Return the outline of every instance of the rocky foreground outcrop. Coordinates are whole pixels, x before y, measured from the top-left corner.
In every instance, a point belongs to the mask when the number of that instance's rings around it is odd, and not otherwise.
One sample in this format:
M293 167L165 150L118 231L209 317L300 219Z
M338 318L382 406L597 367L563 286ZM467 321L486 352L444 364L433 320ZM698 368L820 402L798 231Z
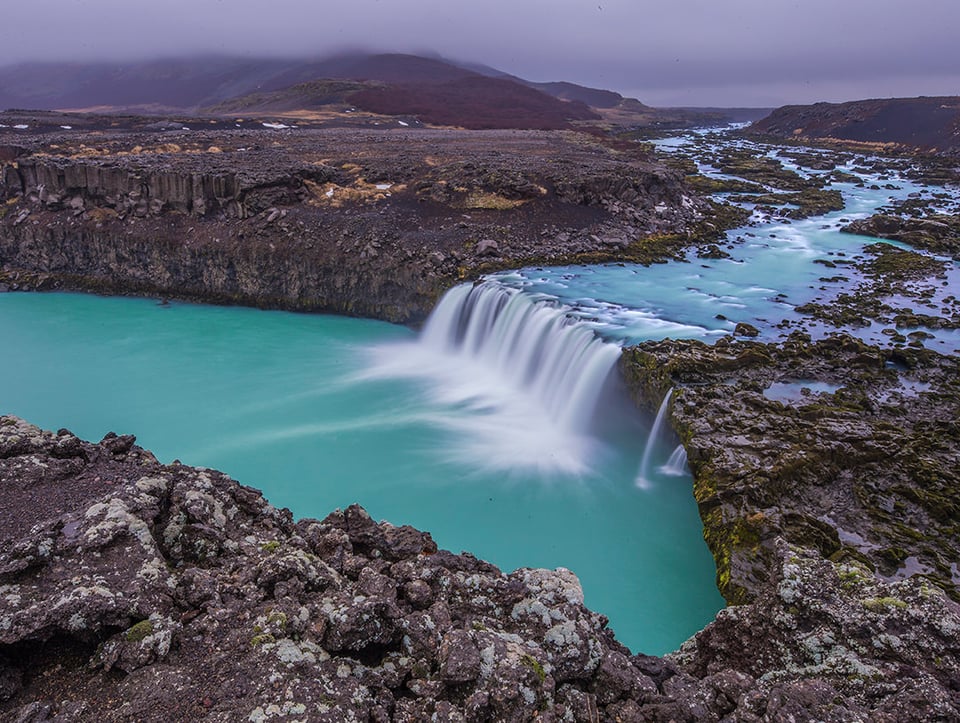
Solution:
M74 288L109 293L134 293L275 308L335 312L413 323L425 317L440 294L458 281L492 270L529 264L624 259L648 263L677 255L693 239L709 239L711 207L688 187L679 171L668 169L637 143L614 146L585 134L536 132L321 128L171 130L162 122L158 131L111 129L99 132L0 132L0 284L10 288Z
M287 511L274 509L256 492L214 471L159 463L128 436L107 435L98 445L82 441L67 431L46 432L14 417L0 417L0 721L568 720L952 720L960 715L960 610L940 589L916 578L884 583L858 560L834 562L778 536L765 542L776 561L748 604L730 607L675 654L662 659L632 654L617 643L604 618L584 608L582 592L573 572L523 569L507 574L471 556L438 550L427 532L375 522L356 505L320 520L293 520Z

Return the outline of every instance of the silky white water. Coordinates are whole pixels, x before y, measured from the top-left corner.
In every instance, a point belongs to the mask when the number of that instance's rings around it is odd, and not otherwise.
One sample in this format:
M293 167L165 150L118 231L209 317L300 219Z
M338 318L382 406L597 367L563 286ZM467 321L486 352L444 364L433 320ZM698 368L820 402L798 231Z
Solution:
M601 430L614 428L621 437L639 430L639 421L615 386L617 381L614 369L621 352L617 346L601 341L593 332L550 305L532 303L527 296L495 284L460 285L442 298L418 340L378 347L371 352L371 364L359 379L411 379L423 384L429 397L442 411L431 421L450 438L443 454L452 462L492 472L582 475L590 472L599 457L615 453L612 440L605 444Z

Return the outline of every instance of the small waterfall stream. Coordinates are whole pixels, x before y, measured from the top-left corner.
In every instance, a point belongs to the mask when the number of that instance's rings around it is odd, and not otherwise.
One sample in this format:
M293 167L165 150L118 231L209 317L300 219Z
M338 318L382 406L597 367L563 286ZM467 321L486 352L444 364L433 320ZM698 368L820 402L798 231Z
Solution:
M660 473L669 476L682 476L688 474L686 449L681 444L676 447L664 465L659 468Z
M647 438L639 471L636 481L637 486L644 489L650 486L650 478L649 471L650 459L658 438L665 419L669 404L673 391L671 387L662 400L653 425Z

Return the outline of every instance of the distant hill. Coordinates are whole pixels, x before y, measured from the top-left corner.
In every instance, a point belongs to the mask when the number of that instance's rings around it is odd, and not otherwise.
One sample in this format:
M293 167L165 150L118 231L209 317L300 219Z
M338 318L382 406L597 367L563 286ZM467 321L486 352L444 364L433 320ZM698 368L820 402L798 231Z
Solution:
M67 110L145 115L179 115L250 116L276 114L323 123L376 123L378 115L403 116L404 121L478 129L493 128L564 129L584 121L608 128L678 128L732 120L728 114L674 109L654 109L614 91L592 88L568 82L532 82L484 65L458 63L440 58L405 54L348 53L324 58L290 60L216 57L200 57L125 63L36 63L0 68L0 109Z
M538 82L526 80L517 76L509 74L487 65L471 63L456 63L460 67L488 77L508 79L526 85L563 100L578 101L596 109L604 109L616 107L627 99L617 92L584 86L565 81L553 82Z
M614 104L621 99L619 94L565 83L532 84L491 68L486 74L442 59L403 54L350 54L310 60L294 61L223 58L200 58L120 64L28 64L0 69L0 108L128 110L159 113L203 111L218 114L279 113L347 105L380 114L414 116L427 123L475 128L567 128L570 121L599 119L586 103Z
M524 81L526 85L563 100L578 102L594 108L613 108L619 105L624 99L622 95L613 91L591 88L564 81L539 83Z
M493 77L441 60L401 54L384 54L314 62L283 71L264 85L268 88L293 82L293 85L236 97L204 108L206 113L225 114L280 113L301 110L342 110L348 106L376 114L411 117L428 124L456 126L472 129L500 128L553 129L569 128L571 121L600 119L599 115L579 100L562 100L503 73ZM303 77L324 79L300 82Z
M510 80L476 75L445 83L399 84L368 88L348 97L357 107L371 112L389 115L412 115L429 124L458 126L471 129L510 128L543 129L560 129L569 127L572 120L599 120L600 116L582 102L561 100L530 87Z
M773 111L769 116L751 125L750 131L784 138L807 139L833 139L847 142L893 144L907 149L960 155L960 96L863 100L837 104L824 103L802 106L786 106Z
M619 94L565 83L532 83L487 66L467 66L441 59L405 54L343 54L319 59L291 60L221 57L197 57L123 63L30 63L0 68L0 109L19 107L41 110L103 106L161 105L186 110L213 105L227 99L256 92L277 90L319 79L373 80L391 84L449 83L463 78L482 76L509 79L562 99L577 100L600 107L620 100Z
M360 81L329 79L307 81L277 90L258 92L235 97L201 109L206 113L214 115L235 115L280 114L296 111L316 111L338 106L346 107L354 105L348 98L355 93L374 85L369 81Z
M196 57L188 59L176 59L130 63L32 63L0 68L0 109L21 108L43 110L88 108L95 106L112 106L120 108L150 105L186 110L213 103L269 85L272 79L292 70L288 61Z

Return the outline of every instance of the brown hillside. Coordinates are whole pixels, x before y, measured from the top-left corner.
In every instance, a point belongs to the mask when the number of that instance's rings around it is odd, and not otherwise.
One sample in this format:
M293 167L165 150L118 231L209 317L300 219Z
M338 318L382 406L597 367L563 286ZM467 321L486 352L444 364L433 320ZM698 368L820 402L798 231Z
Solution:
M303 110L317 110L331 106L348 104L346 97L367 87L367 83L356 81L326 79L310 81L274 91L254 93L230 99L204 109L204 112L220 115L229 114L278 113Z
M536 90L508 80L473 75L454 82L430 84L401 84L363 90L350 96L349 100L358 107L371 112L389 115L412 115L427 123L475 129L509 128L530 129L562 129L570 127L570 120L596 120L600 116L583 103L563 101Z
M822 103L805 106L784 106L750 127L750 131L782 137L804 139L833 139L863 143L894 144L909 149L956 154L960 154L960 96L932 97L864 100L838 104Z

